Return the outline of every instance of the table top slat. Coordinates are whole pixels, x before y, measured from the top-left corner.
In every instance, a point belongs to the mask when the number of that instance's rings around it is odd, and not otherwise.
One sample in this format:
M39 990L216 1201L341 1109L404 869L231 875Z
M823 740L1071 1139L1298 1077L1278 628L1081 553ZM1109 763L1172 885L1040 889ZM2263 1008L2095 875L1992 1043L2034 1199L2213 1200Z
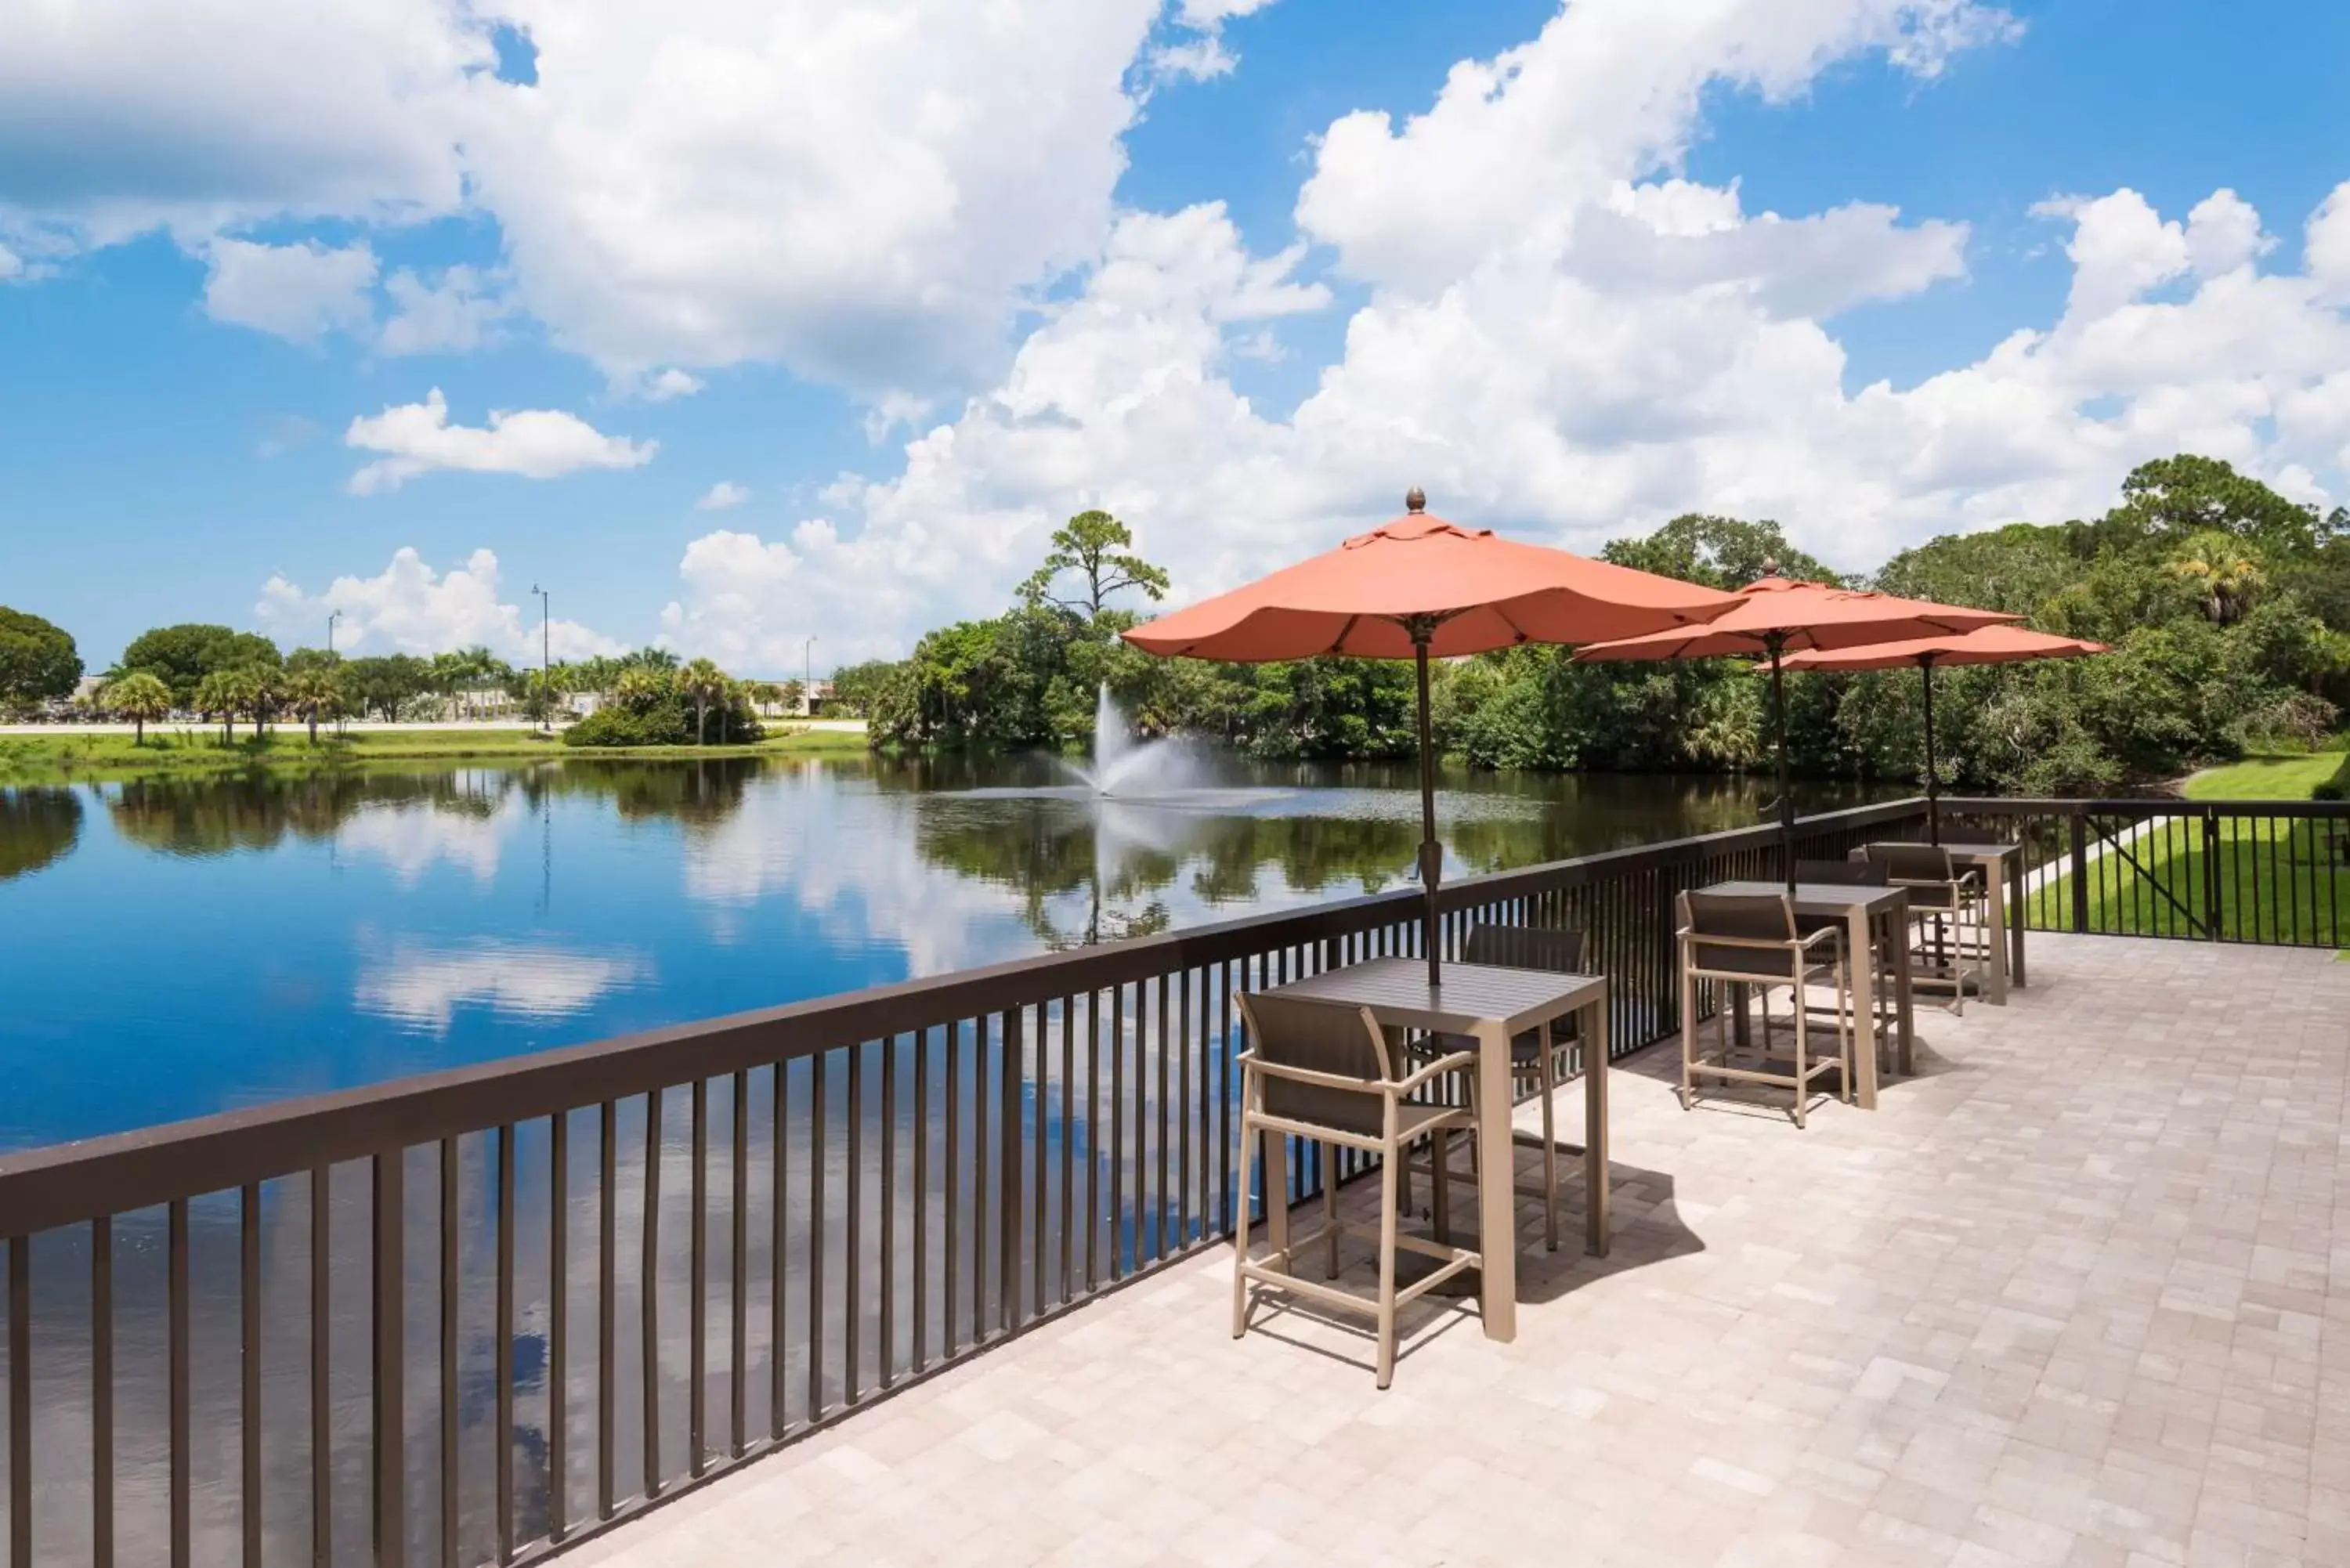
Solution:
M1856 884L1830 884L1799 883L1794 891L1794 906L1798 913L1817 916L1848 916L1856 908L1873 913L1887 910L1906 900L1906 890L1898 887ZM1708 893L1755 897L1773 897L1788 891L1783 882L1739 879L1714 884L1698 890Z
M1371 960L1269 989L1268 993L1369 1007L1382 1023L1464 1033L1481 1025L1499 1025L1514 1033L1580 1008L1606 992L1603 977L1462 963L1445 963L1440 988L1430 991L1424 959L1394 957Z

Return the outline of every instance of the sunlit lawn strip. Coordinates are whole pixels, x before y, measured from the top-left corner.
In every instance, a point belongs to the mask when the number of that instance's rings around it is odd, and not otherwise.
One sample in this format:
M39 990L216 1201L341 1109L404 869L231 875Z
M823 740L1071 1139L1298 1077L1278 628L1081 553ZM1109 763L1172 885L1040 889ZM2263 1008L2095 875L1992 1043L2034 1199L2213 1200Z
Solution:
M2089 836L2091 857L2085 873L2066 873L2043 885L2029 900L2033 927L2062 930L2074 929L2074 875L2085 875L2088 931L2101 934L2208 937L2207 877L2216 878L2219 894L2219 935L2223 940L2329 946L2350 942L2350 821L2221 818L2216 845L2207 847L2200 816L2158 818L2134 837L2126 820L2105 825L2117 845Z
M246 734L224 745L215 732L151 727L142 746L131 736L116 733L0 735L0 784L43 783L163 774L234 773L257 769L295 773L341 769L391 762L519 761L588 758L658 759L862 754L867 740L860 731L795 730L752 745L606 748L565 746L559 740L522 730L435 730L360 732L338 738L323 732L315 746L300 726L283 726L257 742Z

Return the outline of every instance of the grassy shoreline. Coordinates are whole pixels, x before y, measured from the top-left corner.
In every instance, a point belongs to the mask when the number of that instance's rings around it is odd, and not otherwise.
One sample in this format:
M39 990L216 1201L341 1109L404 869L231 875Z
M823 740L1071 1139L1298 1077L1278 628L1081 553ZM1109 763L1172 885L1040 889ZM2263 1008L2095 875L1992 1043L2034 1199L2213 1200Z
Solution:
M257 741L246 733L225 744L215 731L151 729L143 746L125 733L0 734L0 785L88 782L158 775L191 776L255 772L310 773L421 762L529 762L573 759L656 760L864 755L866 736L856 731L790 729L753 745L575 747L524 729L473 729L359 732L335 738L323 731L315 747L300 726L284 726Z

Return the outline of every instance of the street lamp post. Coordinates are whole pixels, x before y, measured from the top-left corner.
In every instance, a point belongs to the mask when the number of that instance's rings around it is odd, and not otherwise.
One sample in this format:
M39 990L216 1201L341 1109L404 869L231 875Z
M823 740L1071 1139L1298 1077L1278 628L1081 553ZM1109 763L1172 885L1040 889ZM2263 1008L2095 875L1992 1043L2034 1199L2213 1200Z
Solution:
M334 651L334 639L336 624L343 615L339 608L330 611L327 623L327 650L330 656Z
M814 713L814 699L812 677L812 646L818 639L814 635L809 635L804 641L804 676L802 700L804 713L811 718Z
M542 599L542 662L541 729L552 732L551 648L551 600L546 590L535 584L530 591Z

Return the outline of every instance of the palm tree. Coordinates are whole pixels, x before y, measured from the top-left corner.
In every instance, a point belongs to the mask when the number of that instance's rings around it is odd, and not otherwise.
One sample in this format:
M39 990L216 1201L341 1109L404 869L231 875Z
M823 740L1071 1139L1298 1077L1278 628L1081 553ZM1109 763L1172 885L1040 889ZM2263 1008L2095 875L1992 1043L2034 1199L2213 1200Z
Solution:
M224 743L233 743L234 718L251 704L255 684L249 673L241 670L213 670L203 676L194 694L195 707L207 717L217 713L224 721Z
M642 669L632 668L619 673L612 692L620 703L633 711L650 706L668 693L671 684L667 675Z
M303 715L307 721L309 744L316 746L319 717L339 711L342 694L339 679L332 669L313 667L296 672L286 681L286 695L294 711Z
M284 676L282 670L260 663L245 667L240 671L250 682L248 703L254 718L255 737L260 738L264 720L274 717L284 698Z
M2189 536L2170 562L2171 572L2192 584L2201 597L2206 616L2216 624L2228 625L2241 618L2251 596L2265 581L2265 574L2256 554L2232 535L2217 530L2204 530Z
M108 681L99 691L100 704L117 714L133 719L135 728L134 745L143 746L144 722L167 717L172 707L172 693L164 682L153 674L140 670Z
M679 679L679 689L694 703L697 743L706 743L706 714L712 703L725 701L730 683L729 679L711 659L701 658L686 666Z

